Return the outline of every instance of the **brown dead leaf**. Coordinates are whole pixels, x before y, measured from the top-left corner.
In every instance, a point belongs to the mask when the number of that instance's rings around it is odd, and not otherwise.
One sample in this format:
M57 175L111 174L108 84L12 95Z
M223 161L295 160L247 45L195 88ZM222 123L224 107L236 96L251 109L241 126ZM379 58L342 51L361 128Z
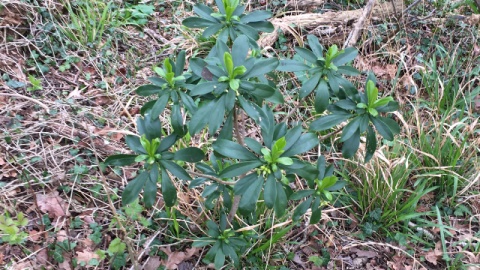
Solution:
M161 266L161 261L159 257L157 256L155 257L150 257L146 263L143 267L144 270L155 270Z
M112 103L112 99L106 96L100 96L95 98L95 103L100 106L108 105Z
M34 270L38 269L38 266L36 262L34 261L26 261L19 263L15 265L13 269L16 270Z
M480 21L480 14L472 14L471 16L466 19L466 23L472 26L478 24Z
M430 209L426 206L424 205L419 205L417 208L416 210L415 208L415 212L422 213L430 211L428 210Z
M435 249L433 250L429 250L425 255L425 259L429 262L435 265L437 265L437 261L442 258L443 253L442 249L442 245L441 241L438 241L435 246Z
M54 193L50 193L46 195L40 194L36 195L38 204L39 207L42 212L47 213L50 218L56 218L65 216L69 216L70 214L68 210L68 203L65 202L59 195L57 191L52 192Z
M109 127L105 127L101 129L95 128L94 133L100 135L106 135L110 137L112 139L118 142L122 139L124 135L122 133L116 132L119 131L114 128Z
M355 252L355 254L359 257L373 258L378 256L376 252L368 250L361 250L356 248L352 248L351 251Z
M29 237L31 241L38 241L40 239L41 235L41 233L40 232L36 230L34 230L27 232L29 233Z
M427 201L425 202L433 200L435 197L435 196L433 192L430 192L424 195L420 198L420 201Z
M188 260L194 255L198 253L199 249L200 248L193 247L190 249L186 249L187 253L183 252L176 251L172 252L170 246L166 247L165 249L165 247L161 248L161 251L165 252L167 254L168 258L166 262L162 259L162 264L168 269L177 269L178 265L184 261Z
M84 263L87 264L94 258L98 260L100 259L100 256L91 251L86 250L84 251L78 251L76 252L77 254L78 263L82 262L86 262ZM94 267L92 266L88 266L88 265L85 267Z
M48 258L47 249L39 245L35 245L34 247L34 251L38 251L36 254L36 261L41 265L42 265L46 266L48 263Z

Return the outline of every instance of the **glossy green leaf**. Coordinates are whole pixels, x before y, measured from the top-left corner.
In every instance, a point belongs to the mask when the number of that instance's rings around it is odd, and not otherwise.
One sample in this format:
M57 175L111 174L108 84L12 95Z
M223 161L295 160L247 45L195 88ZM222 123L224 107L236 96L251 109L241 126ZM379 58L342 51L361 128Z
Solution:
M301 89L300 90L300 96L298 96L302 99L309 95L317 86L321 78L321 74L316 74L311 77L303 84Z
M180 137L175 134L172 134L166 137L161 140L160 144L156 152L157 153L161 153L169 149Z
M275 69L278 71L288 72L292 72L305 71L310 69L311 68L307 65L294 60L289 59L285 59L280 61L278 67Z
M359 126L361 122L363 116L357 116L348 123L344 128L342 132L342 135L340 139L340 142L343 142L350 138L359 128Z
M318 58L323 56L323 46L319 43L319 39L317 36L313 35L308 35L307 37L308 43L312 51L315 55Z
M281 183L280 182L276 182L277 194L277 198L275 202L274 209L276 217L279 218L283 216L286 210L288 201L287 198L287 196L283 187Z
M345 64L346 63L351 61L354 60L358 53L358 51L356 48L352 47L347 47L349 48L344 49L344 53L341 54L332 61L332 63L338 67Z
M144 171L144 172L137 176L136 178L129 182L123 191L122 196L122 203L123 205L127 205L138 199L140 193L149 177L149 173L148 171Z
M319 142L318 136L316 134L310 133L305 133L299 138L296 144L295 144L291 147L285 152L280 156L285 157L289 157L304 153L312 149L317 146L318 146Z
M377 117L374 117L370 116L370 120L374 125L379 133L387 140L391 141L394 139L394 135L393 133L387 124L386 124Z
M157 190L157 183L159 176L159 171L158 164L154 163L151 168L148 179L147 180L145 184L144 191L144 197L145 207L147 208L151 208L154 204L156 200Z
M249 47L244 44L247 44L248 40L247 36L243 35L240 35L240 36L236 38L233 44L232 49L232 58L234 66L237 67L241 66L244 62L248 55Z
M388 126L391 131L392 131L393 135L399 134L401 130L401 129L397 122L394 120L390 118L379 116L378 118Z
M228 140L216 140L212 145L214 150L224 156L231 158L245 160L258 160L258 157L246 148L239 144Z
M118 166L122 166L129 165L135 163L135 157L136 159L137 155L132 155L121 154L117 155L112 155L108 157L107 158L105 161L105 165Z
M272 33L275 29L275 28L271 22L267 21L259 21L257 22L251 22L247 24L247 25L252 27L257 30L257 31L262 32Z
M183 118L179 104L173 104L173 106L171 106L171 123L174 131L178 136L182 137L185 133L184 129Z
M272 15L273 14L269 11L263 10L258 10L260 11L255 11L251 13L246 15L241 18L241 22L246 24L247 23L261 21L263 21L270 18Z
M243 195L248 188L257 180L258 176L256 173L252 173L242 178L236 182L233 189L234 193L234 195Z
M259 142L252 138L248 137L244 138L244 140L247 147L257 154L260 155L262 155L261 151L262 147L262 146Z
M337 69L338 72L345 75L350 76L357 76L361 74L356 68L349 66L339 66Z
M275 57L271 57L273 58L261 59L257 59L253 67L249 70L242 76L240 77L243 79L247 79L255 77L262 76L274 70L278 67L279 63L279 60Z
M209 26L203 31L202 36L202 37L207 38L211 36L216 34L217 33L224 27L225 27L224 24L218 23L217 24L213 24Z
M378 87L377 89L372 81L368 81L367 86L367 87L368 106L373 109L373 105L376 100L377 100L378 96Z
M158 118L159 116L164 110L169 100L170 96L169 94L165 94L158 98L157 100L153 106L151 111L150 113L152 118Z
M140 138L138 136L130 135L126 135L125 140L126 143L129 148L135 152L139 154L147 154L147 153L140 142Z
M198 14L201 18L202 17L209 20L213 22L216 22L216 19L210 15L215 12L209 7L203 4L197 4L195 5L194 5L193 9L197 15Z
M310 206L312 201L313 201L313 197L309 197L308 199L303 202L299 205L297 207L294 211L292 218L294 222L298 221L307 211Z
M367 129L366 142L366 147L365 160L364 162L366 163L371 160L376 150L377 143L376 139L376 135L372 127L370 126L369 125Z
M370 121L369 118L368 114L365 114L358 116L360 119L359 128L360 134L361 134L366 131L366 130L368 126Z
M399 105L397 101L391 101L385 105L374 108L379 112L382 113L386 112L390 112L397 111L399 109Z
M296 47L294 48L298 55L304 59L311 63L316 63L318 58L313 52L305 48L300 47Z
M209 133L211 136L216 133L216 132L220 127L224 119L225 113L225 103L226 95L223 95L215 101L214 100L215 104L210 114L209 121Z
M176 177L182 180L186 180L190 181L192 180L190 176L182 167L175 163L171 161L165 160L160 160L161 166L162 164L165 168L167 170Z
M344 143L342 147L342 153L343 157L348 159L349 158L353 157L358 149L360 141L360 134L358 130L358 128L355 133L347 140Z
M223 252L222 248L219 248L217 252L216 253L214 263L216 269L220 269L224 266L225 262L225 254ZM225 243L221 243L221 247L223 244Z
M204 154L202 150L198 148L194 147L187 147L189 148L184 148L179 150L174 153L174 155L173 159L175 160L179 160L188 162L193 163L198 162L204 159Z
M161 86L155 85L145 85L138 87L135 92L139 95L142 96L148 96L160 93L164 91Z
M250 26L243 24L236 24L235 27L241 32L249 37L254 40L258 40L259 39L259 35L257 30Z
M196 17L190 17L185 19L182 22L183 25L189 28L201 28L208 27L214 24L216 24L210 20L202 18Z
M175 204L177 197L177 191L168 174L165 169L161 168L162 182L161 187L162 185L162 192L164 201L166 206L169 207L173 207Z
M308 189L304 190L300 190L292 194L289 198L289 200L299 200L309 196L315 193L315 190L311 189Z
M310 130L315 131L321 131L326 130L335 126L345 121L351 117L353 115L349 114L332 114L325 116L321 117L314 121L310 124Z
M238 176L248 172L251 170L260 166L264 163L258 160L256 161L247 161L234 164L229 166L221 172L219 176L222 178L228 178Z
M243 195L240 201L239 206L240 213L245 216L249 214L254 211L261 191L263 186L264 180L263 176L259 176L255 181L246 191Z
M266 206L270 209L274 207L275 202L277 198L277 190L275 177L271 174L267 177L267 180L265 184L264 193L264 201Z
M189 132L192 136L196 134L202 130L206 125L208 122L211 111L214 108L215 102L212 101L210 102L199 109L196 114L195 113L189 123Z
M320 114L324 112L327 108L329 104L329 96L328 85L326 81L322 79L319 83L317 88L315 102L315 109L317 114Z
M217 139L219 139L232 140L233 136L233 111L231 111L228 116L219 134Z

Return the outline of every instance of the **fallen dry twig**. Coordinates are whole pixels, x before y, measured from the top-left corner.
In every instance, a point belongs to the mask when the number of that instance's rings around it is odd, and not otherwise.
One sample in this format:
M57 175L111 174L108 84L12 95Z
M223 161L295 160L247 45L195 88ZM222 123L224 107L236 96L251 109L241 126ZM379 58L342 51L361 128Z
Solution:
M352 31L344 44L344 48L349 47L351 47L355 45L364 27L366 20L371 17L372 8L374 4L374 0L369 0L369 1L363 10L364 10L361 17L360 17L354 25L354 30ZM392 4L393 8L396 13L396 9L394 4Z
M296 32L290 25L294 24L298 28L306 27L315 28L321 25L337 25L346 24L351 21L359 20L364 12L364 9L338 12L328 12L321 14L315 13L311 13L292 16L288 16L281 18L276 18L271 21L275 28L273 32L260 38L259 43L260 47L265 47L272 46L279 36L279 29L283 32ZM405 8L403 1L395 1L393 6L390 2L379 3L378 0L374 0L374 6L371 12L375 17L382 18L386 18L390 15L395 13L395 8L398 12L402 12Z

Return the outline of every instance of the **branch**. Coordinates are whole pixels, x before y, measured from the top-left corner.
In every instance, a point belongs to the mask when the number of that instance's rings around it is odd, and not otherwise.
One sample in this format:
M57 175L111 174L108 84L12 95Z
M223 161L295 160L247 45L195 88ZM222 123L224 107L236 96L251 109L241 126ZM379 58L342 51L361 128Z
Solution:
M344 44L344 48L348 46L349 47L351 47L355 45L364 27L364 25L367 19L371 16L373 4L374 4L374 0L369 0L369 1L365 7L364 6L363 12L361 16L355 24L354 26L354 30L352 31ZM395 5L393 2L393 5L395 13L396 13Z
M208 175L200 173L199 173L192 171L187 171L187 173L200 177L206 178L217 182L226 185L235 185L236 182L232 182L224 181L220 179L213 176Z

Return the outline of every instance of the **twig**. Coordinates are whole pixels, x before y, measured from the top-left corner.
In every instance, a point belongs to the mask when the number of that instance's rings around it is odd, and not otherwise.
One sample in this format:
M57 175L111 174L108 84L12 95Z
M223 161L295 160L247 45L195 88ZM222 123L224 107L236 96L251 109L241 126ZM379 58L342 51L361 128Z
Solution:
M337 134L343 130L344 126L342 127L337 130L326 135L320 137L319 140L321 142L331 137L336 134Z
M373 3L374 5L374 0L369 0L369 1L365 7L364 6L363 12L361 16L355 24L354 26L354 30L352 31L344 44L344 48L349 47L351 47L355 45L364 27L365 22L370 16L372 11ZM395 10L394 8L395 12L396 14L396 8ZM395 4L392 5L395 7Z
M44 109L45 109L48 114L49 110L49 107L37 100L29 97L18 94L2 93L0 93L0 95L5 96L10 96L25 99L35 103L39 105Z
M134 251L131 243L129 239L128 238L128 234L119 217L117 213L117 209L115 207L113 203L110 195L110 191L107 189L108 184L104 175L101 169L99 169L100 174L103 185L103 187L106 193L109 205L110 208L123 233L123 239L126 244L130 259L131 260L135 270L140 270L137 260L136 260ZM87 129L89 133L89 138L92 145L92 149L95 156L96 163L98 167L99 168L100 168L100 163L98 159L98 154L96 150L95 145L92 138L92 135L88 129Z
M200 177L203 177L217 182L226 185L235 185L236 182L232 182L224 181L218 178L208 175L199 173L192 171L187 171L187 173Z

